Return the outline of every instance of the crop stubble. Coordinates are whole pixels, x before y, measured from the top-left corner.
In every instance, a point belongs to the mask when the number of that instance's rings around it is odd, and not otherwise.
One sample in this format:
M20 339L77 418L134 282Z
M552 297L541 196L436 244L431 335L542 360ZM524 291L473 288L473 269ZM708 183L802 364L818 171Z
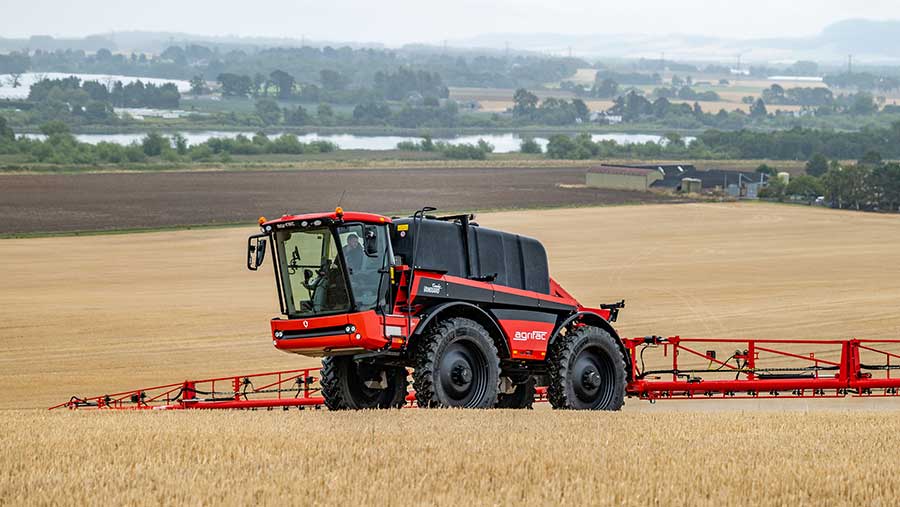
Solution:
M271 272L249 273L243 267L245 238L250 228L0 241L0 255L13 261L0 265L0 382L4 390L0 414L0 503L250 503L439 504L580 503L615 505L719 505L892 504L897 496L896 409L891 400L706 402L649 404L632 401L618 414L555 413L542 406L532 412L430 412L413 410L387 413L272 412L99 414L37 411L69 397L203 376L314 365L315 361L273 351L265 322L277 311ZM587 305L624 298L629 302L618 325L623 335L665 334L791 338L900 338L897 217L785 206L750 204L688 204L679 206L651 206L492 213L478 217L481 224L539 237L548 247L554 276Z
M895 412L864 412L564 413L545 411L438 411L410 410L396 412L332 413L325 412L153 413L106 414L84 413L3 412L0 417L4 437L0 444L0 503L27 505L62 504L97 504L492 505L893 505L900 489L895 472L900 462L893 444L899 428Z

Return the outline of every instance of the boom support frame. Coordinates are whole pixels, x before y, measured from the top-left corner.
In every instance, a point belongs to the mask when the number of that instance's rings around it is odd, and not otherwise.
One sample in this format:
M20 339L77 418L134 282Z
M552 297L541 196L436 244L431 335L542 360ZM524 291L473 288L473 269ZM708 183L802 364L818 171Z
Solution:
M651 336L623 340L630 357L631 380L626 389L627 396L649 401L687 399L830 398L854 397L891 397L900 395L900 374L892 375L893 370L900 370L900 340L778 340L663 337ZM123 410L254 409L321 408L325 403L320 394L318 367L193 380L85 398L77 397L49 408ZM736 350L725 360L718 358L717 346ZM534 401L547 401L546 389L538 387ZM646 351L655 352L650 364L666 366L647 367ZM407 395L407 406L415 406L415 393Z

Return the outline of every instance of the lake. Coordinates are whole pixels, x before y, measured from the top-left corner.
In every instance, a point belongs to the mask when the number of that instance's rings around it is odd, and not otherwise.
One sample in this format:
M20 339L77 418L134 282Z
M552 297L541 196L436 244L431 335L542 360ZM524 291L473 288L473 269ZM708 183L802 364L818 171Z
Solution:
M421 137L383 135L379 136L366 136L350 134L323 134L311 133L296 136L302 142L325 140L330 141L343 150L365 150L382 151L395 149L398 143L404 141L420 141ZM474 144L483 139L495 147L495 153L507 153L519 151L523 136L512 133L499 134L471 135L452 137L434 138L435 141L441 141L453 144ZM127 134L78 134L74 136L80 141L92 144L102 142L110 142L125 145L140 141L146 133L129 133ZM609 133L592 135L593 141L611 140L621 144L660 142L663 138L657 135ZM241 134L251 138L255 133L250 131L243 132L227 131L196 131L181 133L190 144L200 144L211 138L233 138ZM547 145L548 139L544 137L534 137L535 141L543 147ZM45 137L39 134L25 134L26 137L40 139ZM282 131L268 134L270 138L280 136ZM690 142L694 137L685 137L685 142Z

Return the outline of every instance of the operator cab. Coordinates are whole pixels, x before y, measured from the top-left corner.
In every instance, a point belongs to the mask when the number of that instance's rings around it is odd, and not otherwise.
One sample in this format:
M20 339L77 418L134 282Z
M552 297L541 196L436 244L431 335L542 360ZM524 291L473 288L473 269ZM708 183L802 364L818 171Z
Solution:
M261 263L259 249L265 250L265 236L271 237L282 312L290 319L316 317L373 310L387 305L389 290L389 260L392 254L387 227L390 222L387 218L376 215L353 213L344 214L339 208L334 214L289 216L260 223L264 232L248 247L248 267L255 270Z

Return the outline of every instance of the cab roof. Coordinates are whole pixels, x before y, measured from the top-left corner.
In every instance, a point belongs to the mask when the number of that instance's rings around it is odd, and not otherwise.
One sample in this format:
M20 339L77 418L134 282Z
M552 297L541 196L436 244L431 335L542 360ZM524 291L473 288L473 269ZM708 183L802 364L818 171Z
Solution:
M392 222L390 218L380 215L371 213L336 210L331 212L327 212L311 213L295 215L284 215L279 218L271 220L263 220L261 217L260 224L262 227L290 222L311 222L317 220L324 220L332 222L358 222L374 224L383 224Z

